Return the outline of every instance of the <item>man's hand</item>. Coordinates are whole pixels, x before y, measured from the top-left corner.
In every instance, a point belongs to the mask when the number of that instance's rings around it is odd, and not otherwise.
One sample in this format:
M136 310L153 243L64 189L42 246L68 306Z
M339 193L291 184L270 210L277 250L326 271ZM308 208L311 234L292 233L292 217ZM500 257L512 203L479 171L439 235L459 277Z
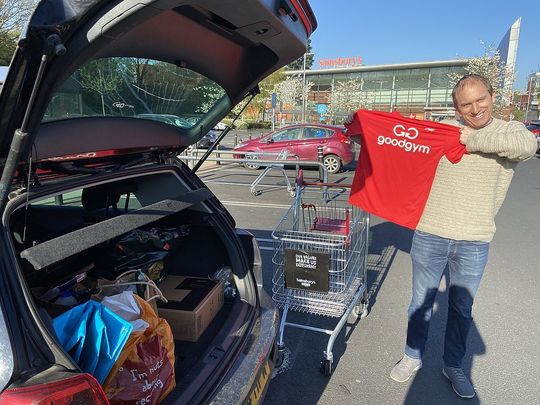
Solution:
M472 135L475 131L475 130L469 127L465 126L466 127L461 128L460 133L460 143L466 145L468 139L470 135Z

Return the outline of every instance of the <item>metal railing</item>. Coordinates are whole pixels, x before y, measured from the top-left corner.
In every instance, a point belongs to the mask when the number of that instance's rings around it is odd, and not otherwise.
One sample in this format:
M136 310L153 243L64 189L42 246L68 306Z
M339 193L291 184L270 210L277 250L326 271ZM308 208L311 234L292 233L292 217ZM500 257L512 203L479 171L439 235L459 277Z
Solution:
M228 150L216 150L211 153L216 157L207 157L206 161L211 161L221 163L252 164L255 163L262 166L281 165L288 165L295 166L295 178L298 177L300 167L310 167L317 166L319 169L319 174L320 186L324 193L327 193L328 174L328 170L322 162L318 161L300 161L296 155L296 160L289 160L285 161L281 160L261 159L254 160L253 158L224 158L220 156L221 154L230 155L245 155L249 153L250 155L259 154L259 152L243 152ZM198 153L199 149L193 149L186 152L190 155L184 154L177 155L178 160L184 160L188 166L191 161L194 165L199 160ZM280 153L260 152L261 156L267 156L269 155L278 157Z

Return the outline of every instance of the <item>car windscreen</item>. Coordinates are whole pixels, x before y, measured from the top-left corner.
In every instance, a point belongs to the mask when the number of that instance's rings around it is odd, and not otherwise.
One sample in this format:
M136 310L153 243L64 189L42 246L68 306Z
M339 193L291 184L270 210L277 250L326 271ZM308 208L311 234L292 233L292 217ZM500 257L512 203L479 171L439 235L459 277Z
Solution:
M117 117L131 117L157 121L183 128L194 127L201 119L221 99L227 96L223 88L208 78L194 71L165 62L149 59L118 57L110 57L91 61L74 72L53 95L48 105L43 121L47 121L80 117L100 116Z

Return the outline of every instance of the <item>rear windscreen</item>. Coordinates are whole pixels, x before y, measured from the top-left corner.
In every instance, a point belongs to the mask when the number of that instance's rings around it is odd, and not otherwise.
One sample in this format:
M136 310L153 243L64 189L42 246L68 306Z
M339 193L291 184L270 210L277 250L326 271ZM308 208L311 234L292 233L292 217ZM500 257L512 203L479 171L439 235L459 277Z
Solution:
M157 121L183 128L192 128L222 98L227 96L224 89L208 78L194 71L165 62L148 59L112 57L92 61L80 67L53 95L48 105L43 121L94 116L129 117Z

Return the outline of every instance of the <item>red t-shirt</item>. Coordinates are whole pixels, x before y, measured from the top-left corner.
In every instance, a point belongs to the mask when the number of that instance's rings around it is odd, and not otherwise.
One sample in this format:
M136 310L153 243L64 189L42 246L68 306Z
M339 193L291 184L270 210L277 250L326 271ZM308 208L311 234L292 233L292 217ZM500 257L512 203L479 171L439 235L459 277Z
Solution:
M459 162L466 150L465 146L459 142L460 129L454 126L428 121L406 118L395 112L391 113L376 111L359 110L354 116L352 123L347 126L347 136L361 135L361 149L350 195L349 202L360 207L366 211L408 228L415 229L419 221L428 198L438 163L444 155L453 163Z

